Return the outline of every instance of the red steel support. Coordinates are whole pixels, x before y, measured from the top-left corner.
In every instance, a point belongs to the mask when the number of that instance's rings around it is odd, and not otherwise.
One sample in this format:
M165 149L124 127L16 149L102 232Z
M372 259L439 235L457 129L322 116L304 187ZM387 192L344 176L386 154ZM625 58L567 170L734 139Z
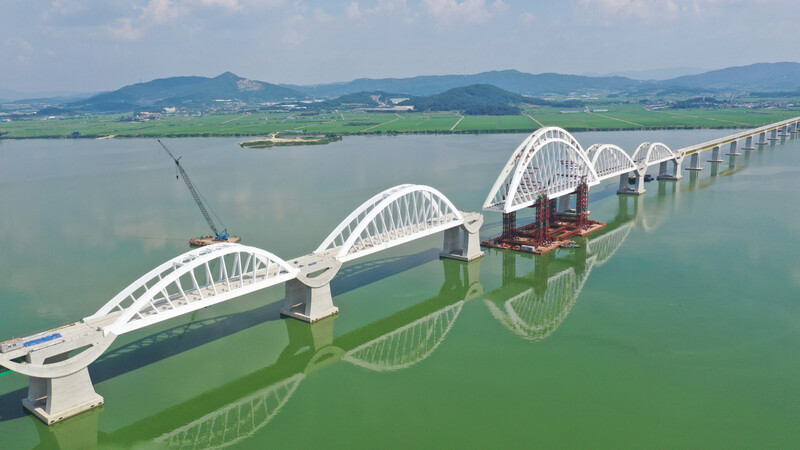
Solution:
M516 212L509 213L503 213L503 228L502 232L501 239L509 239L513 240L516 239L517 235L516 216Z
M588 226L588 185L584 179L582 179L577 188L576 204L577 226L581 228L584 228Z

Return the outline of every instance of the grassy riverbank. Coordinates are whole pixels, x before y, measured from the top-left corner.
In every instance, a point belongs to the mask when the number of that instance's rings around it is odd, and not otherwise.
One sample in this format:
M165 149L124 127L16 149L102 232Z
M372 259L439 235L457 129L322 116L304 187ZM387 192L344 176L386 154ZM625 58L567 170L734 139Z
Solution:
M576 112L564 113L553 107L536 107L525 109L521 115L503 116L463 116L452 112L430 113L380 113L340 112L330 113L260 112L249 114L210 114L197 117L165 117L141 122L121 121L121 115L108 115L44 120L40 119L28 119L0 123L0 139L49 138L95 138L113 135L117 137L261 136L288 132L323 135L464 133L491 133L530 132L542 126L560 126L571 131L706 128L747 128L759 126L793 117L800 116L800 108L744 109L740 108L712 110L690 109L649 111L637 104L595 106L593 112Z

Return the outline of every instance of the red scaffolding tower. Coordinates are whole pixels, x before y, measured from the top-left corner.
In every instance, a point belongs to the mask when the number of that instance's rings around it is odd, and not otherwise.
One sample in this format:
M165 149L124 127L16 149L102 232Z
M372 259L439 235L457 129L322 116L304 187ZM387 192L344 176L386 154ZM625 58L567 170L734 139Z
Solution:
M503 213L503 227L502 234L500 238L503 239L514 240L517 236L516 215L516 211L509 213Z
M550 229L549 231L550 223L551 203L546 194L541 194L538 199L535 205L536 207L536 218L535 241L537 246L543 246L550 242Z
M576 225L581 228L585 228L589 225L588 218L588 192L589 188L584 176L577 187L576 204Z

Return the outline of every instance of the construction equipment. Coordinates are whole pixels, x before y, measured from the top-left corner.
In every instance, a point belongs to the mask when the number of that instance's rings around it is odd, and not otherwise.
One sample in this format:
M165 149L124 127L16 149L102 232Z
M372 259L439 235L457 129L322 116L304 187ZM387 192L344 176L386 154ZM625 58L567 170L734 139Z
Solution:
M207 223L215 235L190 239L189 244L193 246L204 246L219 242L228 242L237 243L241 241L241 238L237 236L230 236L226 228L220 233L208 212L202 199L196 188L190 179L188 175L179 162L182 157L176 158L170 150L158 139L157 141L172 159L175 163L177 171L183 179L191 194L194 199Z

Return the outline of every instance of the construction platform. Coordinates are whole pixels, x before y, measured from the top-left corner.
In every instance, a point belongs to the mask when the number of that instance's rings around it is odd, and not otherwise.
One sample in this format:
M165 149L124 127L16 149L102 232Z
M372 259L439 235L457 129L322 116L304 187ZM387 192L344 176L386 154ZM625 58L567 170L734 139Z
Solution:
M218 238L214 236L204 236L206 237L191 238L189 241L189 245L192 247L200 247L220 243L237 243L241 242L241 237L237 236L231 236L226 239Z
M585 236L604 228L608 224L586 219L584 227L578 226L575 216L559 216L556 223L550 226L549 238L543 243L538 240L536 234L537 222L518 228L514 236L500 236L494 239L481 242L482 247L503 249L536 254L544 254L559 248L574 248L578 245L570 244L575 236Z

